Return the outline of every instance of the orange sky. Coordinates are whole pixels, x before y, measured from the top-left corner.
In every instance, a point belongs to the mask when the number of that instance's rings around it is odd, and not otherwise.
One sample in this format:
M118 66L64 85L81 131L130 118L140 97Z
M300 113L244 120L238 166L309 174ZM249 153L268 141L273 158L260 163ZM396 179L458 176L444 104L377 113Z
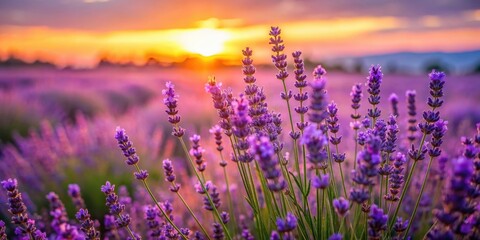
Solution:
M175 27L149 30L141 29L94 29L90 30L77 28L30 24L26 25L4 24L0 23L0 57L4 58L12 54L31 61L38 58L51 61L61 66L71 65L79 67L94 67L102 55L117 61L133 61L140 64L144 62L147 56L158 56L161 61L170 62L181 61L189 55L209 56L233 60L239 59L243 48L249 46L253 48L256 61L262 63L269 62L268 30L271 24L261 21L250 23L242 18L220 19L214 17L192 23L190 27ZM299 50L303 51L305 56L316 60L347 56L356 56L404 51L424 52L429 51L441 51L450 52L480 49L480 10L466 10L454 16L423 15L413 18L398 16L347 16L321 19L305 18L279 20L274 23L281 27L288 52Z

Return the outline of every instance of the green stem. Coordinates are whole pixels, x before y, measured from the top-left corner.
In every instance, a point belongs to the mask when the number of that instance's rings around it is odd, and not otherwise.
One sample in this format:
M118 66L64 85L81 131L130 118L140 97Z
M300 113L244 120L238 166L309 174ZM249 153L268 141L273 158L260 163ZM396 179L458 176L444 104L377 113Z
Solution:
M295 169L299 177L301 176L300 174L299 159L298 150L297 139L293 139L294 155L295 165L294 163ZM289 98L285 98L286 104L287 102L287 107L289 116L289 120L291 129L292 134L293 133L295 132L293 120ZM288 91L286 86L285 79L281 79L284 91L284 93L287 97L288 94Z
M168 223L172 225L176 231L180 234L183 239L187 239L187 237L181 233L180 229L176 226L160 205L147 183L146 179L142 179L144 180L141 180L144 185L145 188L149 194L152 200L165 218L168 222ZM138 164L133 165L135 166L138 172L140 172L140 168L139 168Z
M414 161L412 167L408 173L407 178L404 185L402 192L393 216L391 219L390 225L389 225L387 233L389 234L391 231L396 218L407 191L408 191L408 187L410 183L413 173L418 162L419 161ZM419 150L419 154L422 152L423 146L424 143L427 135L428 134L424 133L421 140Z
M347 199L348 196L346 190L346 188L344 178L342 167L340 161L339 163L338 162L339 166L339 167L341 178L343 189L344 195ZM338 145L335 145L335 148L336 154L340 154L339 153ZM337 138L337 134L335 132L334 134L334 138Z
M379 197L379 208L382 208L382 199L381 195L382 197L383 187L383 175L380 175L380 182Z
M419 194L413 211L407 228L405 232L405 239L411 227L417 211L417 209L421 200L422 195L428 179L429 174L434 157L432 156L431 155L429 162L424 180Z
M136 239L136 238L133 233L134 232L130 229L129 225L126 225L125 227L127 231L131 237L132 239ZM118 216L116 217L121 218L121 215L119 214L116 215Z
M355 146L354 157L353 162L354 160L354 170L356 170L357 160L358 143L357 141L358 135L358 130L355 130L354 132L355 142Z
M185 142L182 137L178 137L179 140L186 155L197 178L198 179L203 191L204 191L206 196L207 196L209 202L212 207L214 212L220 223L226 235L227 239L232 240L232 238L228 229L225 224L221 221L221 217L211 198L210 194L206 188L200 176L195 167L195 163L194 163L192 158L191 158L187 148Z
M180 193L180 192L177 191L176 193L177 195L181 200L184 205L190 213L194 219L201 229L202 231L208 239L211 239L208 233L198 219L192 210L186 202L185 200Z

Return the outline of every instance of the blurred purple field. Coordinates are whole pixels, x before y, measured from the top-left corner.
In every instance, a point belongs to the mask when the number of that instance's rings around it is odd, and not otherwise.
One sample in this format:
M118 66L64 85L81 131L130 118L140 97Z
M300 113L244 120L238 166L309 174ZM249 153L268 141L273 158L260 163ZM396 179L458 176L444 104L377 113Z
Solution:
M188 136L198 134L202 136L202 146L207 150L205 156L208 166L214 166L206 173L209 180L222 177L215 151L214 139L207 132L218 120L209 95L204 88L209 76L213 76L226 87L231 87L235 96L244 91L243 72L235 67L201 72L184 69L119 69L113 68L80 71L37 69L0 69L0 136L2 141L0 159L0 179L17 178L19 182L29 209L34 212L47 206L46 194L51 191L56 192L64 202L71 216L75 213L72 204L68 202L67 188L70 183L78 183L82 188L83 196L94 218L102 219L107 210L104 206L103 194L98 189L106 180L129 187L123 193L128 199L128 190L135 199L146 192L132 188L135 184L129 168L124 165L123 155L118 151L113 135L117 126L127 129L142 160L142 166L148 170L158 193L168 193L161 167L163 158L179 159L173 163L176 169L184 169L188 167L176 142L171 136L171 127L166 120L162 91L167 81L173 82L179 95L179 111ZM444 153L455 155L461 154L459 138L463 136L470 136L475 128L475 123L480 122L480 75L446 76L444 103L441 113L443 119L449 122L447 135L444 139ZM428 76L393 75L385 74L382 85L380 108L384 117L391 113L388 98L392 92L399 96L399 117L400 139L404 139L407 127L406 117L407 113L405 91L417 90L417 110L420 114L428 107L425 103L429 95ZM352 168L353 148L355 143L349 126L351 110L350 88L356 83L365 83L367 74L350 74L333 72L327 74L327 88L329 99L339 105L340 133L344 140L339 149L347 154L346 168ZM275 78L276 69L262 68L256 72L257 84L264 89L269 109L281 113L285 132L279 137L288 141L288 113L280 94L283 90L281 82ZM177 172L178 183L189 185L194 181L189 170ZM189 191L185 191L185 197L194 209L201 209L202 203ZM142 207L129 209L133 222L141 223L143 216ZM185 211L179 218L191 224L192 220ZM224 185L217 183L221 190L222 198L226 198ZM232 192L241 187L235 180L231 187ZM363 102L359 111L363 113L369 106ZM135 228L140 232L147 227L139 223ZM248 207L247 203L239 201L240 210ZM288 88L293 90L294 79L287 82ZM230 168L230 175L238 177L236 169ZM2 219L7 219L8 213L1 208ZM209 219L208 212L200 214L200 218ZM181 208L181 203L173 201L175 207ZM35 218L42 219L42 213ZM314 69L306 69L307 74ZM165 195L164 200L172 198Z
M12 141L11 135L16 131L24 135L31 129L39 128L41 121L47 120L55 125L75 122L75 118L79 113L90 120L113 119L120 124L140 119L146 128L160 127L164 124L161 91L166 81L171 81L176 84L182 103L179 107L185 122L203 128L213 124L216 120L210 97L204 88L209 76L213 76L225 86L233 89L234 94L239 94L244 88L242 72L239 68L230 68L199 71L184 69L166 69L162 70L146 69L123 69L113 68L106 69L78 71L41 69L8 69L0 70L0 97L3 103L1 107L0 132L2 141ZM464 76L449 76L445 88L445 99L446 105L442 112L450 124L451 132L461 136L466 130L472 128L480 119L480 75L468 75ZM400 106L400 116L406 116L405 97L405 90L416 90L419 102L428 97L428 77L416 75L391 75L387 73L382 84L381 108L389 109L388 98L392 92L399 96ZM354 83L364 83L367 74L351 74L334 72L328 74L328 93L331 101L335 102L339 107L340 120L349 121L350 100L348 96ZM285 113L280 96L281 82L275 79L275 69L258 69L256 75L260 86L264 88L269 106L275 111ZM289 88L293 89L293 80L287 82ZM367 107L363 105L360 111L365 111ZM419 111L425 110L420 107Z

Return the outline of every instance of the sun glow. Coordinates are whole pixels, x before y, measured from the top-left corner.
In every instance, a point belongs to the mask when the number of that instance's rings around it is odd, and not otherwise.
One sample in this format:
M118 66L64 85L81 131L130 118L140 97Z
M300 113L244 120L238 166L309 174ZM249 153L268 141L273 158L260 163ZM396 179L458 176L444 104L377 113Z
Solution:
M231 34L229 32L212 28L202 28L200 29L194 29L183 33L180 37L180 45L187 51L193 53L199 54L205 57L207 57L219 54L225 49L225 43L231 38Z

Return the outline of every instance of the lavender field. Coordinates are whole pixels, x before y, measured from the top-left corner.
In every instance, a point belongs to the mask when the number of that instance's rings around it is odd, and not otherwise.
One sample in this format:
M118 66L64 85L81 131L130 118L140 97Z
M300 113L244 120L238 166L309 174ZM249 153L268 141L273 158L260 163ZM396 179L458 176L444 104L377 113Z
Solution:
M248 49L243 50L243 67L196 70L181 68L103 68L92 70L14 69L0 69L0 177L4 191L0 195L0 239L60 239L409 239L480 239L480 124L480 75L447 75L432 69L431 74L417 75L389 74L373 63L359 74L330 71L319 66L309 69L304 67L301 53L285 53L278 29L272 28L272 68L255 68L255 53Z

